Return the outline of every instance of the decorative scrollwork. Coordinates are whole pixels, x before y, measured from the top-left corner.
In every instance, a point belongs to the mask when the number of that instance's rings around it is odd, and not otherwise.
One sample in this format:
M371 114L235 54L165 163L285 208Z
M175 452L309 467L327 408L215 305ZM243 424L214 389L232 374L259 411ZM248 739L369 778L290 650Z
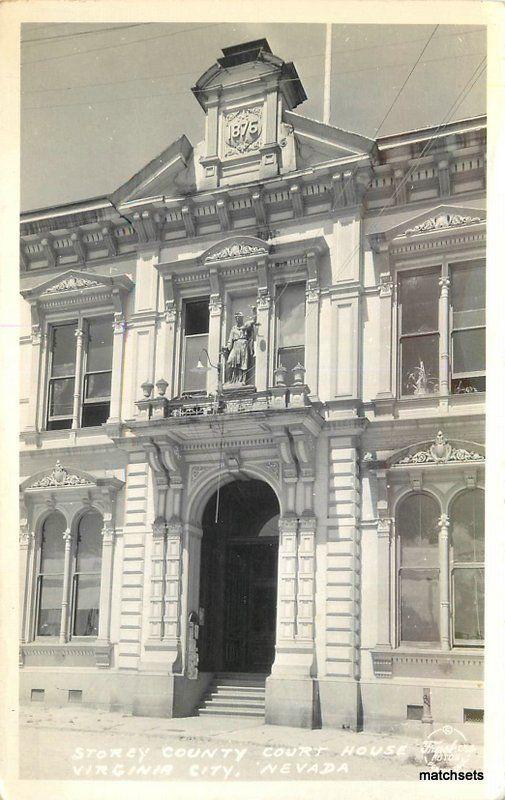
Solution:
M454 227L469 224L474 224L484 221L478 217L473 217L456 214L445 213L430 218L419 224L405 231L405 235L409 235Z
M97 281L91 280L74 276L71 276L63 280L46 290L46 293L53 293L83 289L94 287L101 284Z
M412 464L439 463L464 462L481 462L485 460L483 455L473 451L469 451L464 448L454 448L441 431L439 431L433 444L426 450L420 450L412 454L406 456L396 463L399 465Z
M67 470L62 466L58 459L50 475L44 477L34 482L30 488L57 488L65 486L94 485L86 479L75 474L69 474Z

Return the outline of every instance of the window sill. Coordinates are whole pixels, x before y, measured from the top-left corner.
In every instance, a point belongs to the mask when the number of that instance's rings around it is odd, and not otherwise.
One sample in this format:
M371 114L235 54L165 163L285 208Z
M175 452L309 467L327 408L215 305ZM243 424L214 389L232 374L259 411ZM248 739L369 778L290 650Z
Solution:
M41 637L32 642L20 644L19 660L20 666L31 667L111 667L112 645L108 642L100 642L95 638L90 639L81 637L62 644L56 637Z
M407 645L403 645L396 649L376 648L371 651L374 673L375 677L382 678L411 677L441 678L471 680L483 680L484 646L467 648L459 646L447 651L428 645Z
M397 398L393 396L375 398L372 403L376 416L392 416L396 418L401 417L404 412L427 410L433 409L437 412L442 409L446 412L451 410L474 405L481 407L485 406L486 396L485 392L442 395L409 396Z

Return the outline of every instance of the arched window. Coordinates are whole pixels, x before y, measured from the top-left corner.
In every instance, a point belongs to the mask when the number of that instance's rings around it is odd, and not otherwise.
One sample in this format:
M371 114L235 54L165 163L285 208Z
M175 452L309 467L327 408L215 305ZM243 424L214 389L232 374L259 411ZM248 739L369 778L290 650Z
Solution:
M436 501L428 495L418 492L407 495L399 504L396 516L396 531L399 548L400 637L402 642L438 642L440 638L439 629L439 565L438 542L438 522L440 515L440 509Z
M484 638L484 492L479 489L473 489L464 492L457 496L452 505L450 516L451 525L452 569L453 639L455 644L481 644Z
M37 636L58 636L60 632L62 605L64 566L64 545L63 534L67 527L65 519L60 512L53 512L47 517L42 526L39 568L37 579L37 599L36 630Z
M72 617L71 636L98 636L98 630L102 539L101 533L103 525L102 515L95 511L90 511L81 518L78 524L72 582Z

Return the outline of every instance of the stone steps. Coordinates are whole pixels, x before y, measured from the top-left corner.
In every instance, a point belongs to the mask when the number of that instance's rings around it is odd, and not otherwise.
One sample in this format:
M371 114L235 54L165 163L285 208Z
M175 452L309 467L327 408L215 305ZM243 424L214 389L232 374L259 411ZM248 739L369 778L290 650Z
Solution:
M263 718L265 713L265 675L242 673L221 673L216 675L206 695L197 711L198 715L242 716L258 718Z

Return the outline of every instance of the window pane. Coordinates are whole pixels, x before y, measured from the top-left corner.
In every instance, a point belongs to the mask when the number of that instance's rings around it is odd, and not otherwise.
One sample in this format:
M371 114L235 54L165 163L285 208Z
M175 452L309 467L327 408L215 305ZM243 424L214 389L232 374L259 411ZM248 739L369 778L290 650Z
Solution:
M112 343L113 339L112 318L107 317L90 321L88 327L88 338L86 371L91 372L103 370L110 370L112 363Z
M463 314L467 312L485 309L485 268L483 264L475 264L471 265L463 265L451 268L450 287L451 302L454 314Z
M102 542L101 531L103 527L103 520L101 515L95 512L91 512L84 515L79 523L78 530L76 560L76 572L99 572L101 568L101 562Z
M453 373L482 372L485 370L485 329L476 329L453 332L452 338L453 350Z
M76 328L76 323L63 325L54 327L52 337L52 376L75 375L76 338L75 334Z
M454 639L473 640L484 640L484 569L454 569Z
M66 522L62 514L58 513L52 513L44 522L42 530L41 544L40 573L63 573L64 565L64 545L63 534L66 529Z
M208 334L194 336L185 338L185 360L183 382L183 391L198 391L205 392L207 384L207 370L196 372L191 371L196 367L201 356L202 349L207 349L208 345ZM201 361L205 364L205 356L203 356Z
M59 378L61 379L52 380L50 386L49 416L63 416L72 417L73 409L74 378Z
M102 403L88 403L83 406L81 427L89 427L102 425L104 423L108 420L110 413L110 402L104 402Z
M278 355L277 364L283 366L288 370L285 378L286 382L286 385L291 386L293 382L293 376L292 369L300 362L304 367L305 357L305 347L293 347L291 348L280 348L278 351Z
M73 635L78 636L98 636L99 604L100 577L95 575L77 575L75 579L74 610L74 622Z
M60 632L61 612L62 607L63 575L59 576L44 576L39 578L40 585L39 604L37 631L37 636L58 636Z
M305 284L299 283L278 288L277 310L278 320L277 343L279 348L303 346L305 342Z
M401 640L408 642L439 642L439 595L438 572L434 570L402 570L400 577L401 611Z
M85 399L101 398L106 397L110 397L111 377L112 372L104 372L102 373L97 373L86 376Z
M452 523L451 528L452 533L453 561L458 562L484 562L484 493L479 490L465 492L458 496L452 505L450 517Z
M185 335L194 335L208 333L209 327L209 300L207 297L205 300L190 302L186 303L185 314Z
M401 558L401 566L429 567L438 565L438 522L440 514L439 506L434 499L424 494L410 494L399 505L396 517L396 532L400 542Z
M429 332L438 330L438 316L439 288L438 283L439 273L429 272L424 274L404 275L400 277L401 327L401 333Z
M402 340L401 347L402 381L402 395L421 396L438 392L439 342L438 335L429 335L409 338Z

